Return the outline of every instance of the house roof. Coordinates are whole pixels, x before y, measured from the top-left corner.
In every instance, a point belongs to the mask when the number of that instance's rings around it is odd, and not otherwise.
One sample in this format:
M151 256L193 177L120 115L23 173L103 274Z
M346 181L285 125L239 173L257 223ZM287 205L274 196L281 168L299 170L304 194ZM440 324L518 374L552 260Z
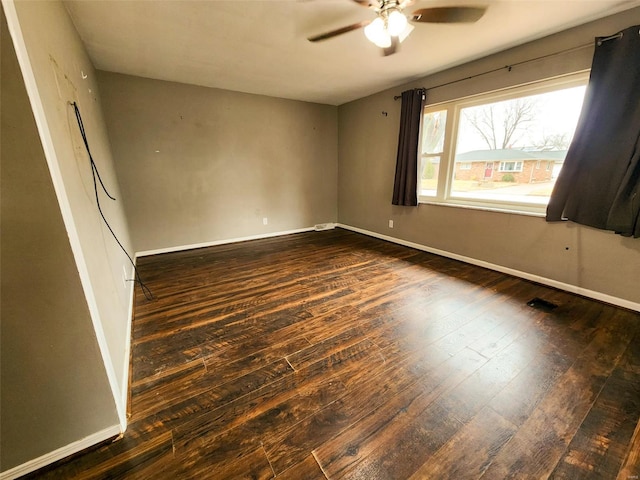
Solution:
M460 162L495 161L513 161L544 160L562 161L566 155L567 150L546 151L527 151L516 149L499 149L495 150L475 150L456 155L456 162Z

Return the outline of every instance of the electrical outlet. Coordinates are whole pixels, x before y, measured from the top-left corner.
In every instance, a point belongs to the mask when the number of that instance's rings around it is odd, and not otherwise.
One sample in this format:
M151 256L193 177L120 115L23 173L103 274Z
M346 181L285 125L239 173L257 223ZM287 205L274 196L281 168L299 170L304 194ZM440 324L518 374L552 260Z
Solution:
M393 220L389 220L388 224L389 228L394 228L394 222Z
M267 217L263 217L263 225L267 225L268 223L268 219Z

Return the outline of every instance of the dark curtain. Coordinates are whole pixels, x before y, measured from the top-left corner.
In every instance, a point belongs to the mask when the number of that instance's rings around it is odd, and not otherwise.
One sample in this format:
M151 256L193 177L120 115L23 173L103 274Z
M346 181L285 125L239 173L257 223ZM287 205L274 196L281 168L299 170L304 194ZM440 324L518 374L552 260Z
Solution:
M597 39L590 77L583 107L575 134L550 199L547 211L547 221L570 220L580 224L613 231L626 236L640 237L640 26L633 26L621 32L621 37L609 40Z
M414 206L418 204L417 198L418 150L419 137L425 91L424 89L413 89L402 93L401 117L393 195L392 205Z

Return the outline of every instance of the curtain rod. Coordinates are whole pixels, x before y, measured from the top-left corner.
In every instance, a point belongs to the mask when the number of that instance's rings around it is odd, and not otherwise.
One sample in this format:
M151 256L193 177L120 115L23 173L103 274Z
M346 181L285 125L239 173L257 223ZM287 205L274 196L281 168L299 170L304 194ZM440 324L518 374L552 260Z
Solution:
M511 71L513 67L518 66L532 62L555 56L583 49L588 47L592 47L594 43L589 43L545 55L525 60L508 65L465 77L460 79L454 80L427 88L424 90L429 90L446 86L471 79L481 76L500 71L504 69ZM608 37L604 37L597 40L597 44L600 45L604 42L622 37L622 32ZM401 98L401 95L397 95L393 97L395 101Z
M623 32L618 32L617 34L605 37L599 38L598 39L596 43L600 47L603 43L608 41L614 39L622 38L623 34Z

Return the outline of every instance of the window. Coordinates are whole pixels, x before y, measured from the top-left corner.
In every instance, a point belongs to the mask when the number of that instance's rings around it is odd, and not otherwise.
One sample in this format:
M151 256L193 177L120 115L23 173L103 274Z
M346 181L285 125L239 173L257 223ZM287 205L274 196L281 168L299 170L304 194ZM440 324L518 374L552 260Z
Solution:
M419 200L423 202L473 206L521 212L544 212L574 132L580 112L589 74L582 73L565 77L426 107L423 115L421 160L419 164Z
M500 164L499 171L504 172L521 172L522 170L522 163L524 162L518 162L513 161L509 162L500 162Z

